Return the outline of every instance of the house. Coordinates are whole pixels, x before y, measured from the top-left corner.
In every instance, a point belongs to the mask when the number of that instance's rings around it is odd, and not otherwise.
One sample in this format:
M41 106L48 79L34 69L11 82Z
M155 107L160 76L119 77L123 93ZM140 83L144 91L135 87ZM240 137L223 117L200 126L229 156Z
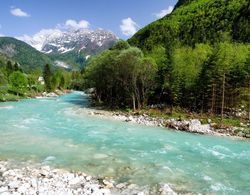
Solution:
M44 79L41 75L40 77L39 75L38 82L40 82L41 85L44 85L45 84Z

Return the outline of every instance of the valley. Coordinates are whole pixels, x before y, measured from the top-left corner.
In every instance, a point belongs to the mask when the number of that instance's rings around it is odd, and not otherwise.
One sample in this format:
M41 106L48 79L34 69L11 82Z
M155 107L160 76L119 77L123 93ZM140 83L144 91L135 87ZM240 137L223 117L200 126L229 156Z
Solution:
M14 1L1 1L0 24L0 195L43 194L126 195L226 194L249 194L250 172L250 33L250 4L248 0L182 0L160 1L147 0L143 3L131 0L119 1L111 0L109 5L106 1L93 0L69 2L65 0L21 2Z

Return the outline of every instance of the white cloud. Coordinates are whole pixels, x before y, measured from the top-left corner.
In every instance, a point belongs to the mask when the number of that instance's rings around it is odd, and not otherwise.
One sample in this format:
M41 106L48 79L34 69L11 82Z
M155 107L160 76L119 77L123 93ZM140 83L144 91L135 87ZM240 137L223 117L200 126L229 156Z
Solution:
M16 8L12 7L10 11L11 14L18 17L29 17L30 15L19 8Z
M4 37L6 35L0 34L0 37Z
M124 19L122 20L122 24L120 25L120 29L123 34L127 36L131 36L135 34L137 31L138 26L136 22L134 21L129 17L129 18Z
M161 18L169 14L173 11L174 7L172 6L170 6L166 9L162 10L158 13L153 14L155 17L160 18Z
M88 21L84 20L80 20L79 22L75 20L71 19L67 20L64 24L59 24L58 23L57 28L62 29L73 30L84 29L88 29L90 25L90 23Z

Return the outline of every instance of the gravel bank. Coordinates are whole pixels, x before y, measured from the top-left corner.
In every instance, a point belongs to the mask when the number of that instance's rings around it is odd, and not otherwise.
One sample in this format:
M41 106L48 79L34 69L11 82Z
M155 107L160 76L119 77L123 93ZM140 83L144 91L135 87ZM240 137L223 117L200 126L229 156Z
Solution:
M21 194L34 195L42 194L43 195L75 195L79 194L86 195L109 195L113 194L118 195L128 195L132 194L137 195L147 195L151 194L170 195L174 195L176 194L171 188L168 184L161 184L156 188L153 189L146 186L142 187L135 184L121 183L116 183L112 179L97 178L93 177L81 172L72 172L60 169L52 168L48 166L43 166L38 164L24 163L18 166L15 163L7 161L0 161L0 194L3 195L15 194L17 195Z
M202 124L200 120L198 119L181 120L175 119L167 119L156 117L152 117L146 114L130 113L126 113L113 111L109 111L101 110L93 108L89 109L90 108L86 108L83 110L78 112L79 115L82 111L90 115L94 115L102 117L110 118L121 121L126 122L128 122L140 124L148 126L156 126L164 128L167 128L175 130L188 132L193 133L210 135L223 136L229 136L233 138L239 139L250 138L250 134L244 134L243 132L244 128L241 128L241 131L237 131L237 134L236 131L240 128L234 127L229 127L221 129L219 128L215 128L216 124L211 123L207 124Z

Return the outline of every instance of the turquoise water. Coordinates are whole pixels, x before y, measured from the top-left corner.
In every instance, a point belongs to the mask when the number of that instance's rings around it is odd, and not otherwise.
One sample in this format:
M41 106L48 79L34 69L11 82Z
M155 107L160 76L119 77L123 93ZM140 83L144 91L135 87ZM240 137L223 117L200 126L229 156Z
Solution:
M233 194L250 194L250 142L233 140L229 138L196 135L180 132L176 132L160 128L148 127L107 119L97 116L91 116L82 111L88 104L87 97L81 93L75 92L58 98L44 99L33 99L16 102L0 103L0 158L11 159L22 161L29 160L67 169L80 170L93 175L113 177L120 182L130 182L142 185L153 185L159 183L168 183L178 192Z

